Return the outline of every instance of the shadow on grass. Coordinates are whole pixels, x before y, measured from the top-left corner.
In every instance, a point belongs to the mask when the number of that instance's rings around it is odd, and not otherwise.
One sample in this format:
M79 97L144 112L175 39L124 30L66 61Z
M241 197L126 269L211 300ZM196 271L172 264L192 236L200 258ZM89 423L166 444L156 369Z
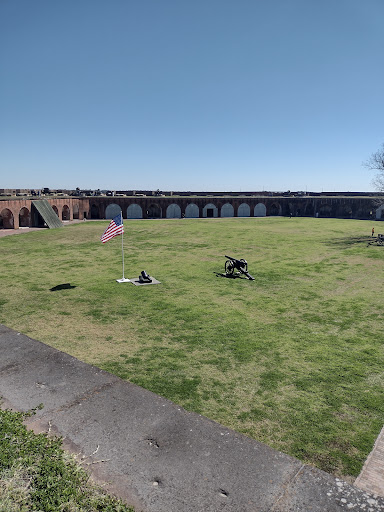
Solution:
M244 279L248 280L249 279L245 276L238 274L230 274L214 272L216 275L216 277L222 277L231 279L235 279L239 278L240 279Z
M64 283L51 288L50 291L57 291L67 289L72 289L77 287L75 286L74 286L69 283Z
M373 241L376 242L376 238L366 237L368 236L360 237L354 236L350 236L348 237L337 238L330 240L326 240L322 243L339 247L350 247L355 245L359 245L361 246L365 244L369 244Z

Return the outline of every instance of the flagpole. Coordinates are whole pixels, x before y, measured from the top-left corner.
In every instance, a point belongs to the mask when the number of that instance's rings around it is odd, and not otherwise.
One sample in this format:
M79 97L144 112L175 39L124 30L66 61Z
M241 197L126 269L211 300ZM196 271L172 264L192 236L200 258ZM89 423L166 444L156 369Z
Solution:
M126 282L130 282L130 279L126 279L124 275L124 249L123 240L124 230L123 228L122 235L122 268L123 272L122 279L115 280L120 283ZM121 224L123 224L123 219L122 210L121 213Z

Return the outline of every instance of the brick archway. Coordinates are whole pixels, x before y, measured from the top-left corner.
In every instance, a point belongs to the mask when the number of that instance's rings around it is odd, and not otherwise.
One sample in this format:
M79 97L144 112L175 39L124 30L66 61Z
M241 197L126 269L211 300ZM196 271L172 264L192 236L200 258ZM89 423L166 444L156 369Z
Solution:
M281 208L279 204L275 202L271 204L268 210L268 215L271 216L277 216L281 215Z
M161 207L157 204L154 204L154 203L150 205L147 212L147 217L150 218L161 218L162 216L162 211Z
M220 215L222 217L234 217L234 209L233 205L229 203L225 203L221 208Z
M185 217L190 218L198 218L199 216L199 209L197 205L193 203L189 203L186 208L185 211Z
M14 216L11 210L7 208L6 208L1 211L0 212L0 228L7 229L14 229Z
M62 209L62 219L63 221L67 221L70 220L70 209L68 205L64 205Z
M142 219L143 217L143 213L142 208L139 204L133 203L127 207L127 213L126 215L127 219Z
M257 203L255 207L254 208L254 217L262 217L266 216L266 212L267 210L265 204L261 203Z
M203 217L206 218L214 218L218 217L218 209L215 204L211 203L209 203L205 205L203 209Z
M105 218L108 219L112 219L121 213L121 209L119 205L115 203L110 203L107 207L105 213Z
M31 221L31 215L29 210L25 207L22 207L19 213L19 227L30 227Z
M181 209L179 205L174 203L172 203L167 207L166 214L166 218L181 218Z
M100 217L99 205L93 204L91 206L90 215L91 219L99 219Z
M237 216L240 217L250 217L250 206L246 203L241 203L238 208L237 212Z

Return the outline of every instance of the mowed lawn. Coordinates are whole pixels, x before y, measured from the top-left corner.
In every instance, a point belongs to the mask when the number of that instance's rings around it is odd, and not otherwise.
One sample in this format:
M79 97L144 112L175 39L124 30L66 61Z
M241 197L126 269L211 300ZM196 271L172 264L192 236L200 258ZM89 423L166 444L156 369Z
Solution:
M109 221L86 222L55 229L0 238L0 322L10 327L155 392L177 403L326 471L345 477L357 476L384 422L383 271L384 247L366 246L372 227L379 233L381 224L366 221L276 217L252 219L248 218L125 221L125 277L137 277L143 269L161 281L161 285L140 287L114 281L122 276L120 236L103 245L99 239ZM246 259L254 281L218 277L215 273L224 271L225 254Z

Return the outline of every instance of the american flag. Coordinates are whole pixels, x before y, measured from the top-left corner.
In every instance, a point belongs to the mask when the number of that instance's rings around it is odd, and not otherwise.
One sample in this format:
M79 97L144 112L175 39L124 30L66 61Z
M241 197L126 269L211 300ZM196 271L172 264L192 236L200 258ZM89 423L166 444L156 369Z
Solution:
M113 218L105 231L101 237L102 244L103 243L104 243L116 236L124 233L124 230L122 218L122 214L120 212L120 214Z

